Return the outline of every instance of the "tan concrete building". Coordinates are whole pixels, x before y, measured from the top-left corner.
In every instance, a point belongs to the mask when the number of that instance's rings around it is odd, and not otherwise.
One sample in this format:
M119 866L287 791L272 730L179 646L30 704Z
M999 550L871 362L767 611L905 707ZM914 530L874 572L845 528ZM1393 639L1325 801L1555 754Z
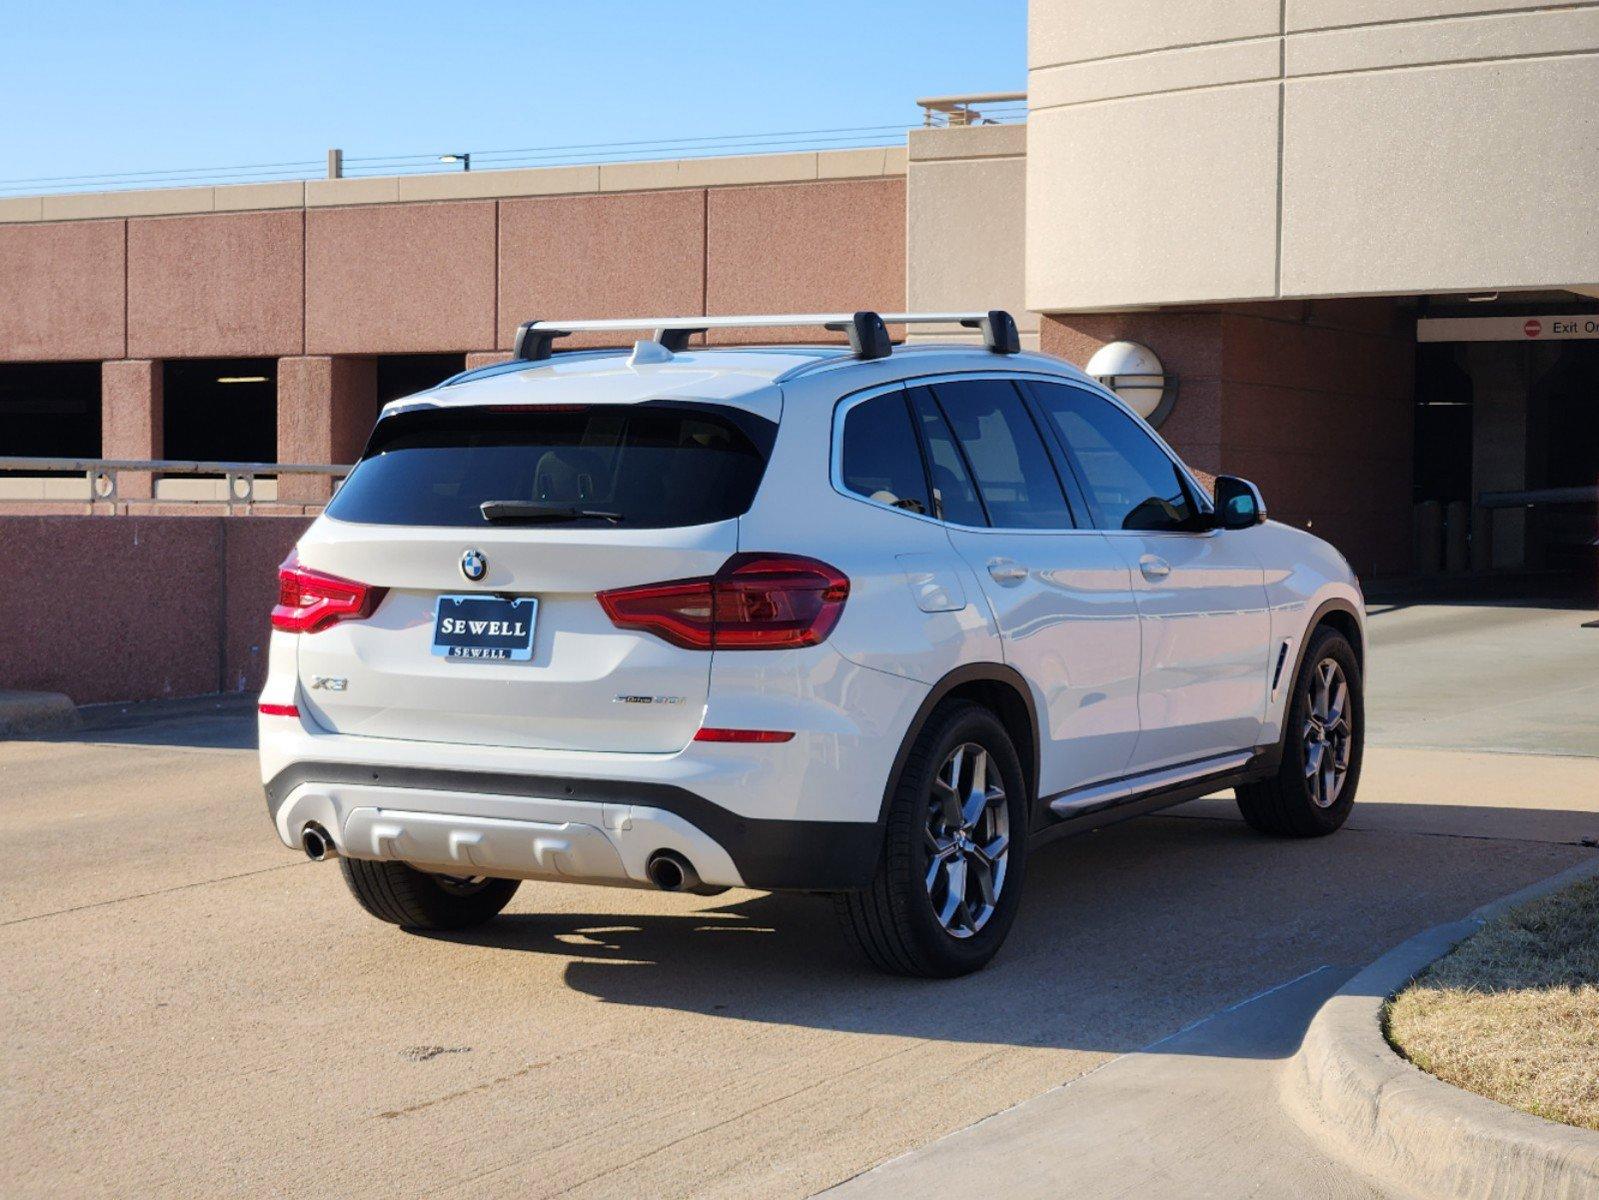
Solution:
M904 146L741 157L0 199L0 454L329 463L352 459L379 402L509 352L518 322L538 317L809 310L1011 308L1027 342L1084 364L1106 342L1134 340L1158 354L1168 379L1162 431L1198 469L1254 478L1277 516L1329 536L1367 578L1456 569L1530 570L1591 565L1599 414L1599 2L1553 6L1521 0L1035 0L1030 16L1027 121L911 130ZM165 501L222 494L216 481L122 475L119 510L180 511ZM0 495L56 511L85 511L86 482L33 475L0 479ZM325 494L325 481L287 475L259 486L251 512L302 512Z

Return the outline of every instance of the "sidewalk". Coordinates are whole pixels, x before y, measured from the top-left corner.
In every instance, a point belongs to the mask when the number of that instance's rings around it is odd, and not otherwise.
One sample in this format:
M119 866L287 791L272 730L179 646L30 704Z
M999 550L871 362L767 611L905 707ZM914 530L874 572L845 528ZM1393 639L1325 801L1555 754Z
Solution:
M895 1200L906 1195L1003 1195L1009 1200L1073 1197L1240 1197L1369 1198L1395 1195L1330 1162L1280 1108L1280 1082L1310 1020L1353 971L1325 966L1226 1009L1150 1047L1117 1058L1075 1080L852 1179L822 1195L843 1200Z

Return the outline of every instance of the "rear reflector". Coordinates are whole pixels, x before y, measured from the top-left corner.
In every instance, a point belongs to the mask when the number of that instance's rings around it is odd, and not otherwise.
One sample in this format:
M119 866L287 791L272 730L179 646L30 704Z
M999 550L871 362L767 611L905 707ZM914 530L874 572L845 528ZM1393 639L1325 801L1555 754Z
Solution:
M272 628L288 632L314 633L342 620L367 618L375 611L386 590L313 570L300 565L296 553L292 552L279 569L279 600L271 614Z
M261 703L257 706L259 713L263 715L287 717L299 717L298 711L295 705Z
M795 736L794 732L703 727L695 733L694 740L704 742L739 743L781 743L790 741Z
M803 556L767 553L741 553L730 557L716 575L605 591L596 597L615 626L651 633L677 646L701 650L740 650L794 648L818 644L830 634L840 618L850 587L848 578L828 564Z

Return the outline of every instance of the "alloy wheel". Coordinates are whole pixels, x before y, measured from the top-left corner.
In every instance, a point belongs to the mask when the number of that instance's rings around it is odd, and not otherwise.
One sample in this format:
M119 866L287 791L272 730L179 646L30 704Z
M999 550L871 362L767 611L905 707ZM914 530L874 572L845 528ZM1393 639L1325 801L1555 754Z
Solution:
M1304 772L1311 802L1321 808L1329 808L1337 802L1347 779L1353 742L1353 725L1349 710L1350 691L1342 667L1329 657L1317 664L1309 681L1305 718L1302 734Z
M928 797L924 835L929 860L924 882L939 924L953 937L966 939L981 930L993 916L1005 882L1009 848L1009 810L1006 794L987 750L969 741L953 749L937 772Z

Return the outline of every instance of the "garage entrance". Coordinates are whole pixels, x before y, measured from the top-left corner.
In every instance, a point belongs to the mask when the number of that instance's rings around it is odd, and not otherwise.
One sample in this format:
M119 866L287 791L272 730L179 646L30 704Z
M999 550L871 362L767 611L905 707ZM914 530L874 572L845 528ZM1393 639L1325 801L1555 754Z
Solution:
M1489 316L1425 317L1418 322L1415 441L1416 560L1419 573L1516 572L1560 577L1591 590L1599 560L1599 312L1543 311Z

